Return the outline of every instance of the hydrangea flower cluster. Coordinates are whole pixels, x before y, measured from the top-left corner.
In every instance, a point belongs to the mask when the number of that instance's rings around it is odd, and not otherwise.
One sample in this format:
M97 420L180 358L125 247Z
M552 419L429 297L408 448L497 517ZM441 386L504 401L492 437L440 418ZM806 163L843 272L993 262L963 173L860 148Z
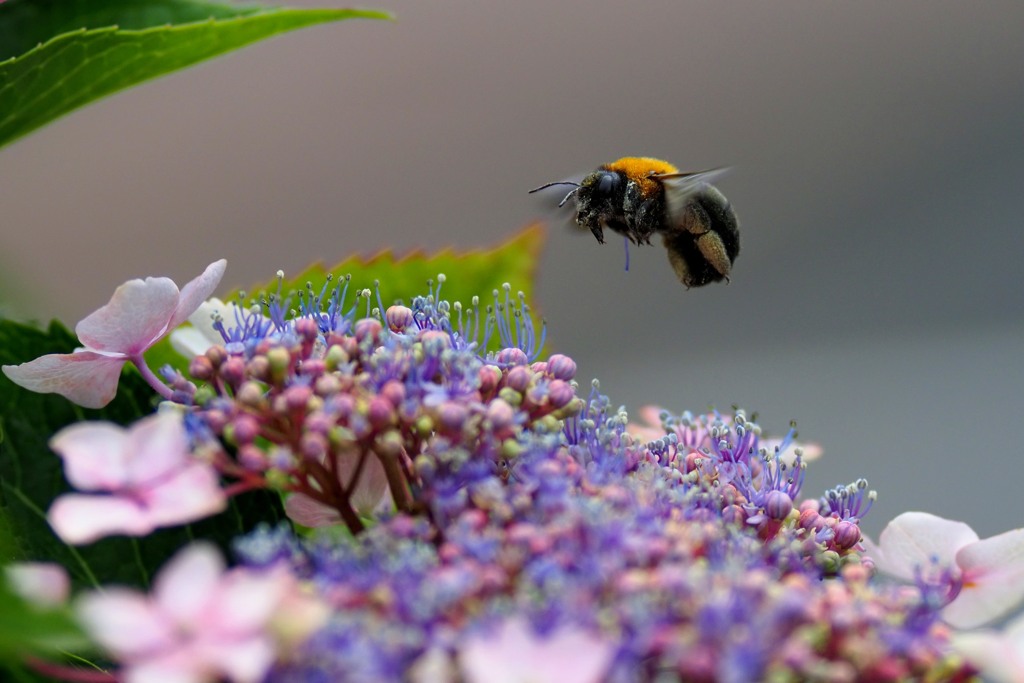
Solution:
M348 302L349 279L290 298L278 292L258 306L167 304L171 320L191 315L199 334L177 344L197 350L186 375L165 369L163 391L172 406L130 428L76 425L57 435L51 445L63 456L70 481L90 493L65 495L51 507L51 524L70 542L84 542L111 533L139 534L213 513L232 495L259 487L282 491L292 525L260 529L235 542L238 565L223 582L234 590L232 601L215 597L220 567L210 548L187 550L157 579L155 596L84 597L85 623L125 670L173 672L184 680L521 682L965 680L976 670L957 655L943 613L970 578L983 577L977 560L930 575L908 559L900 567L911 586L877 585L858 523L875 497L863 479L810 499L802 492L807 458L790 431L772 442L744 412L673 415L662 411L657 429L637 427L594 384L580 393L574 360L562 354L546 355L528 306L506 287L484 311L476 299L467 309L442 299L442 275L424 297L385 307L379 294L364 290ZM895 532L881 538L878 558L906 558ZM245 598L239 586L261 586L260 609L239 609ZM186 599L190 571L207 587L201 598ZM123 628L125 604L146 629ZM159 649L131 639L148 628ZM925 518L909 535L927 534L932 522ZM997 546L1000 550L1021 545L1019 533ZM145 330L146 344L171 330ZM954 550L979 546L965 536ZM144 343L125 357L139 361Z

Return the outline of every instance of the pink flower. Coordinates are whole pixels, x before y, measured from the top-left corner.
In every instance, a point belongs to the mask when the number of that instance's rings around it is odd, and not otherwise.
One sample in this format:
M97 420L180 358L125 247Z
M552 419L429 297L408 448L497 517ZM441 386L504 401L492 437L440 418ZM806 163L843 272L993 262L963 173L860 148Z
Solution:
M960 587L959 593L942 611L943 618L956 628L974 628L1004 616L1024 601L1024 529L1016 529L983 540L965 523L944 519L924 512L906 512L893 519L882 532L877 545L865 538L863 542L867 553L880 571L905 581L915 581L917 573L927 582L947 580Z
M70 592L70 580L66 570L58 564L49 563L23 562L10 564L3 568L8 582L14 592L26 600L43 608L59 606L67 600Z
M78 323L76 333L83 346L70 354L50 354L16 366L4 365L2 370L15 384L39 393L57 393L84 407L101 408L110 402L116 393L119 376L124 363L131 360L142 371L147 380L167 397L170 392L155 378L142 361L145 351L189 317L218 285L226 267L226 260L219 260L209 265L203 273L179 290L173 281L165 277L130 280L118 287L108 304L94 312Z
M96 493L68 493L57 498L48 512L49 523L65 542L75 544L87 543L109 534L145 535L158 527L178 524L205 517L224 510L226 502L217 474L210 465L192 457L181 413L177 411L163 411L139 421L127 429L105 422L79 422L58 432L50 441L50 447L63 458L66 479L77 489Z
M383 505L391 504L391 498L383 465L375 455L370 454L350 499L351 506L356 512L365 515L370 515ZM301 493L294 493L285 500L285 511L289 518L307 527L320 527L341 523L341 516L337 509L321 503L309 496ZM339 458L338 475L343 486L348 484L357 464L356 458Z
M603 681L616 651L614 643L575 627L564 626L546 637L537 636L523 617L513 617L508 619L493 633L469 637L458 654L459 665L467 683L596 683Z
M296 599L299 589L296 578L282 568L259 572L238 568L226 572L220 553L208 543L195 543L181 551L163 568L154 581L152 594L147 596L133 590L115 588L87 594L76 604L79 617L89 634L123 665L118 678L126 683L173 681L177 683L196 683L225 679L239 683L261 681L278 654L279 645L274 633L274 622L281 607ZM310 631L322 623L322 615L306 626Z

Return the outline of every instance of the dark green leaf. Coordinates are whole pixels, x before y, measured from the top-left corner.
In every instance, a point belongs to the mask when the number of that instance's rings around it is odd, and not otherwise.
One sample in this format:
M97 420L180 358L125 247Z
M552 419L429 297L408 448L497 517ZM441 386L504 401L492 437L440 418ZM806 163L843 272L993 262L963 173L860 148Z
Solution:
M106 95L277 34L317 24L356 18L390 18L387 13L368 10L271 8L195 2L188 0L13 0L0 4L0 146L9 142L74 109Z
M274 523L283 518L278 496L270 492L254 492L234 498L228 510L220 515L185 526L161 530L143 538L111 537L83 547L68 547L53 534L44 516L54 497L67 490L59 458L46 446L51 436L65 425L86 419L106 420L125 425L151 413L155 394L134 370L123 372L116 399L102 410L85 410L58 396L38 394L21 389L0 374L0 547L12 555L0 557L0 561L27 560L54 561L67 567L76 586L94 586L111 583L146 586L159 566L181 546L197 538L210 539L226 550L232 539L263 521ZM0 364L18 364L48 353L68 353L77 345L74 336L56 321L45 331L0 319Z

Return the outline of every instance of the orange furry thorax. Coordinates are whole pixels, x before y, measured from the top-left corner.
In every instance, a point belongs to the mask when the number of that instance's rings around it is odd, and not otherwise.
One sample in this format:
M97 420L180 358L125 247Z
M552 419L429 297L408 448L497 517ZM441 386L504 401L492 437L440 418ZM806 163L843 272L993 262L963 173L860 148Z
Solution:
M670 174L679 172L676 167L662 160L648 157L624 157L601 167L605 170L624 174L627 178L639 185L642 197L650 197L658 190L660 185L658 181L649 176L653 175Z

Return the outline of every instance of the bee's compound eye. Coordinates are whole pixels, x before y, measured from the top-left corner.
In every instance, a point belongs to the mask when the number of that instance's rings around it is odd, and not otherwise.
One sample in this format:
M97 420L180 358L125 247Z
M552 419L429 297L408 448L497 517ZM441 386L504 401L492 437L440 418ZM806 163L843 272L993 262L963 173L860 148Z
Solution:
M596 190L598 194L606 196L613 195L619 183L619 177L616 173L610 172L603 172L598 180Z

